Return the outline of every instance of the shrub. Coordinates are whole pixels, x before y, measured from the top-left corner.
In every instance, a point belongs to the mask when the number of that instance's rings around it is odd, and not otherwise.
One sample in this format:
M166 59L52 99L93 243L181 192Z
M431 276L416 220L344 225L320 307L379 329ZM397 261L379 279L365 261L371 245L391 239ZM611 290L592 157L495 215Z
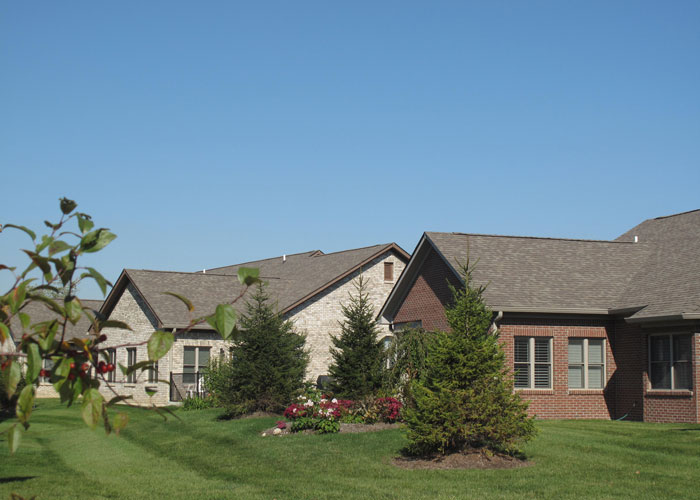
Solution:
M195 410L201 410L211 408L215 406L214 403L213 398L207 397L192 396L183 399L182 409L186 411Z
M386 352L385 365L383 380L383 389L387 394L396 395L404 404L412 406L411 385L413 381L421 379L426 371L426 363L429 343L433 335L419 328L396 329L393 339Z
M476 448L512 453L517 452L519 444L533 437L535 430L533 419L526 416L527 405L513 389L512 375L505 365L505 355L499 343L497 331L491 332L492 311L483 302L484 286L475 287L471 280L472 269L468 263L463 269L464 289L452 288L453 302L445 311L451 332L438 332L429 344L425 376L413 381L411 385L415 406L406 408L404 412L409 442L408 452L423 455Z
M298 394L303 385L303 380L308 360L308 355L305 350L305 336L295 333L291 322L283 320L268 302L269 298L263 285L261 283L246 305L246 312L241 319L241 331L235 336L231 351L231 358L227 362L230 366L211 378L216 397L226 409L226 416L233 417L257 411L278 413L284 409L286 404Z
M377 339L378 331L376 325L375 313L370 302L364 279L362 275L353 283L358 294L350 296L349 305L342 305L341 309L345 319L341 324L341 332L339 336L331 338L333 345L331 352L333 360L329 368L330 380L329 386L333 393L344 398L360 399L375 393L381 387L382 379L382 365L384 358L384 352L383 343Z

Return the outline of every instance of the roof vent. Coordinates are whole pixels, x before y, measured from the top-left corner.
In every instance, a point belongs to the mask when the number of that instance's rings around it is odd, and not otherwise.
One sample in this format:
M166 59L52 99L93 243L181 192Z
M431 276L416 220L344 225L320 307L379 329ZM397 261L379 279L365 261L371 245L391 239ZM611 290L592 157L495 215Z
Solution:
M637 235L635 235L634 238L634 243L638 243L639 239Z
M284 264L286 261L286 254L283 254L283 255L282 259Z
M205 274L206 274L206 269L203 269L202 273Z

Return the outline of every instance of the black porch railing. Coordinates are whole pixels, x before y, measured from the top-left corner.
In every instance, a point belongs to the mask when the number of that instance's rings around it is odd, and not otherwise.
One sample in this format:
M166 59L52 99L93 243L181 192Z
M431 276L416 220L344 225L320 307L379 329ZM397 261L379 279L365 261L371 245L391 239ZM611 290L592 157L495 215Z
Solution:
M170 372L170 402L181 402L183 399L191 397L204 397L209 394L204 385L203 373L199 372L195 373L174 373Z

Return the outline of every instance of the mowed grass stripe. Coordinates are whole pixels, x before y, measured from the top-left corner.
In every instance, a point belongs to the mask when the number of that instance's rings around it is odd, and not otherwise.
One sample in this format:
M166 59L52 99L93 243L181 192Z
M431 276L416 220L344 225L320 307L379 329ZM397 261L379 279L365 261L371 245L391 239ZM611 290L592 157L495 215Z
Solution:
M89 431L81 421L78 408L65 409L52 402L41 401L31 428L15 458L0 448L0 499L14 490L27 497L37 493L40 498L260 498L296 499L329 498L415 499L422 498L653 498L668 497L689 498L698 495L694 485L700 483L700 426L594 421L540 421L540 435L525 448L535 466L511 470L480 471L409 470L397 469L389 462L407 442L400 430L364 434L308 435L260 438L260 431L274 426L275 418L216 421L218 411L178 412L181 421L170 418L167 422L144 410L126 409L132 420L121 437L105 436L101 430ZM25 481L1 482L9 477L38 476ZM87 478L94 469L97 481L91 487Z

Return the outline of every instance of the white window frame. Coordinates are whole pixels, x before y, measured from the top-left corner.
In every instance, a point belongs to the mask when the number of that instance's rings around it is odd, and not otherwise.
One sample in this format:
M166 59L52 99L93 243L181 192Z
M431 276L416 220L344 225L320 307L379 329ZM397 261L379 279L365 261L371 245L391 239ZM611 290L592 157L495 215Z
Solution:
M524 364L526 363L515 362L515 342L517 338L526 338L528 341L528 355L529 385L526 387L515 387L516 390L524 390L551 391L553 388L553 361L554 357L553 348L553 337L519 336L521 335L513 337L513 358L514 364ZM549 382L548 387L535 387L535 366L544 364L546 363L535 363L535 339L541 339L546 337L548 341L549 361Z
M126 349L127 355L127 369L137 364L137 349L134 347ZM135 370L127 376L126 383L133 384L137 383L137 375ZM131 358L133 354L133 359Z
M653 391L680 391L685 392L692 391L694 386L694 381L691 375L691 388L676 388L674 364L673 337L678 336L690 336L690 359L688 362L690 365L692 374L693 362L693 345L695 338L695 334L686 332L666 332L668 333L649 334L648 339L647 351L648 365L647 370L648 390ZM652 337L667 337L669 341L669 348L670 358L669 363L671 387L669 388L654 388L652 385L651 375L652 371L651 350Z
M598 337L586 338L588 337L569 337L567 345L567 385L569 390L604 390L607 384L607 362L606 339ZM582 388L568 386L568 367L572 365L568 361L568 344L573 340L583 340L583 377L584 383ZM602 340L602 352L603 356L602 371L602 387L589 388L589 376L588 372L589 366L589 355L588 351L589 345L589 340L600 341Z

